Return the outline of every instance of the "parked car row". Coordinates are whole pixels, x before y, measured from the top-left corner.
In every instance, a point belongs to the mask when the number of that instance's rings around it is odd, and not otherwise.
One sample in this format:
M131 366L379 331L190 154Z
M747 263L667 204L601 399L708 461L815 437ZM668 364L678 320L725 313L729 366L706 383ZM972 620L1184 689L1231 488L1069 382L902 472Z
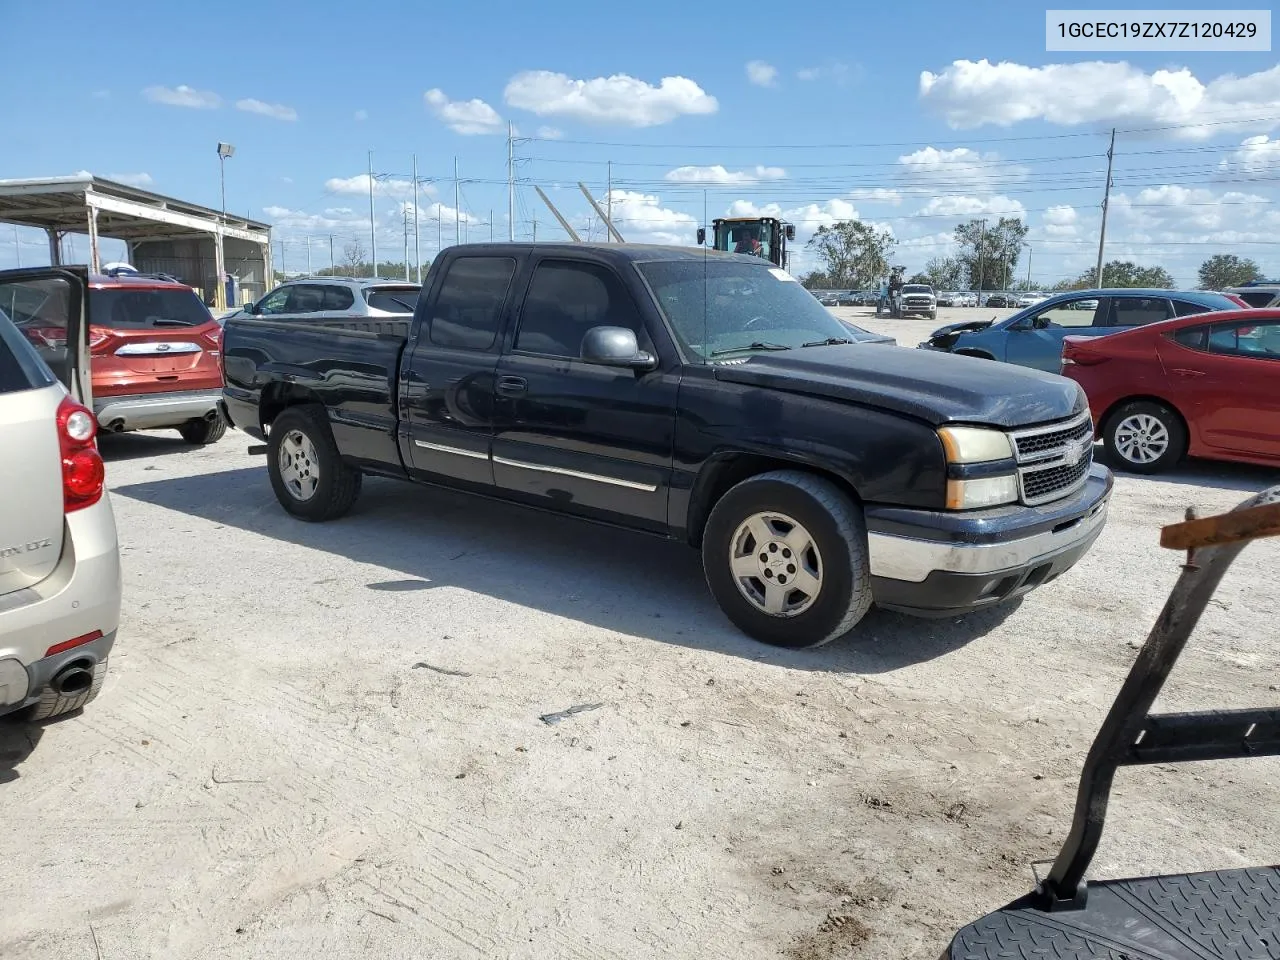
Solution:
M942 326L918 347L1062 373L1082 386L1088 396L1098 436L1115 462L1135 472L1152 473L1172 468L1186 455L1267 465L1280 462L1280 310L1243 308L1234 296L1209 292L1116 289L1074 292L1053 297L1000 321L969 321Z

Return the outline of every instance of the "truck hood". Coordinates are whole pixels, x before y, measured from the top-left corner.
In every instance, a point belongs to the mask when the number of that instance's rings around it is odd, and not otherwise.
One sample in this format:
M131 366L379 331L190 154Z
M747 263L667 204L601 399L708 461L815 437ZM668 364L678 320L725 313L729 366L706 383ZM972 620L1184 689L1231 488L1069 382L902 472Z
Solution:
M1015 428L1063 419L1084 411L1088 403L1078 384L1059 376L1021 367L986 360L920 350L843 345L753 355L745 362L715 367L715 377L722 381L846 401L899 413L937 426L958 422Z

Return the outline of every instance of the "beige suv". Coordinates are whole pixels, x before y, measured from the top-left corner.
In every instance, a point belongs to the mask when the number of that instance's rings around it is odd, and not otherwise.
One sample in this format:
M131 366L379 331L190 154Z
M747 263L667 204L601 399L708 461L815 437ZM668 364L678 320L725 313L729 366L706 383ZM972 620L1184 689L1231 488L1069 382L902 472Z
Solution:
M70 267L0 272L0 450L21 451L21 456L0 456L0 715L26 709L29 719L46 719L83 707L101 691L119 620L122 583L116 527L106 491L103 461L96 447L97 422L91 411L87 356L87 275ZM49 366L10 318L10 306L35 293L57 295L67 308L66 338Z

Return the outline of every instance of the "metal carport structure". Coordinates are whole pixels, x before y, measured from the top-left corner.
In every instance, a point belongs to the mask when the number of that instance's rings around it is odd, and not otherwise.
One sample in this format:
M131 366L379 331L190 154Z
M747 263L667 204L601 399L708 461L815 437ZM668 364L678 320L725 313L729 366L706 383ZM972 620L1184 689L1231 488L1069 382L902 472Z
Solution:
M61 238L67 234L85 234L89 237L90 270L100 272L99 237L125 241L128 261L144 272L166 272L205 292L219 310L227 306L224 281L230 264L238 267L237 278L246 290L259 295L270 286L272 276L270 225L245 218L226 216L218 211L87 174L71 176L0 181L0 222L43 229L49 237L50 263L61 263Z

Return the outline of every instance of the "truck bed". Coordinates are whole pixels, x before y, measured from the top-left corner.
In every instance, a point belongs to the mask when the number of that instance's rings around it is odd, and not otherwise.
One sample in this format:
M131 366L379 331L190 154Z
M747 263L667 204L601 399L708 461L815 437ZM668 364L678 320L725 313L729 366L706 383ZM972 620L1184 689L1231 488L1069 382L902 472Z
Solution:
M1092 882L1085 909L1045 912L1031 896L1018 900L959 931L947 956L952 960L1028 960L1046 958L1057 960L1280 960L1280 866Z

